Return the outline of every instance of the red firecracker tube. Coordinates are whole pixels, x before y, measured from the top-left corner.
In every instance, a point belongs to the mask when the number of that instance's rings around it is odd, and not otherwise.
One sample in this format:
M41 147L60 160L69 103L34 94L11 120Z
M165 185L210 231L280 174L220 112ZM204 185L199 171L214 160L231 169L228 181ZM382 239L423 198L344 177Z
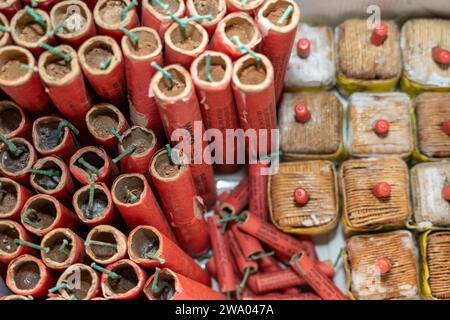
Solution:
M215 148L215 162L218 168L223 172L230 173L236 171L239 167L237 159L237 144L233 135L229 140L226 133L226 129L235 130L239 128L231 85L232 65L231 59L224 53L212 51L206 51L199 56L193 62L190 69L206 128L220 130L224 139L222 148ZM209 69L206 68L209 62Z
M113 201L130 230L142 225L146 225L153 226L173 241L177 241L150 187L144 175L133 173L120 175L115 181L112 186L112 195Z
M139 226L132 231L128 238L128 254L131 259L146 269L163 266L194 280L209 286L210 282L209 273L201 268L197 263L172 241L156 229L149 226Z
M151 80L156 71L150 64L155 61L158 65L163 65L162 43L158 33L153 29L146 27L139 27L131 30L139 39L138 44L127 36L123 36L121 44L125 62L126 76L130 106L130 119L133 124L153 130L158 140L162 141L165 137L164 132L164 128L161 121L156 103L155 98L149 95L149 88Z
M118 107L124 106L126 101L126 92L125 69L122 53L117 43L113 38L105 36L96 36L89 39L82 44L78 51L79 59L83 72L94 90L101 99Z
M27 49L16 46L6 46L0 49L0 62L4 69L3 73L0 76L0 88L20 106L35 116L46 114L50 113L50 99L45 90L41 82L37 70L35 58ZM28 68L23 70L22 64ZM17 74L14 70L20 70Z
M165 213L179 241L180 245L185 251L194 256L199 256L207 252L210 248L208 230L205 222L203 216L205 210L202 199L196 195L194 184L189 166L179 165L173 164L170 159L166 150L162 150L155 155L150 166L150 174Z

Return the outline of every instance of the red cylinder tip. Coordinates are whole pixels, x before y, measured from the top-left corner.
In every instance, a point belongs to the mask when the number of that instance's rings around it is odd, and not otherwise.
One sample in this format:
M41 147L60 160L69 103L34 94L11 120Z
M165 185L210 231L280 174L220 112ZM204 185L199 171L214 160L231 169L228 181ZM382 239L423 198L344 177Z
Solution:
M294 194L294 199L296 203L300 205L304 205L309 201L309 197L307 191L303 188L299 187L295 189Z
M299 39L297 43L297 53L300 58L305 59L310 55L311 44L309 40L305 38L301 38L303 39Z
M382 45L386 39L388 35L388 25L384 23L379 23L374 29L372 33L371 39L371 43L376 46Z
M376 269L379 274L384 274L388 273L391 269L392 268L392 264L390 260L386 257L382 257L384 258L377 259L375 263L375 265Z
M374 128L375 133L380 136L387 135L389 131L389 122L386 120L379 120L377 121L376 122Z
M442 127L443 132L450 136L450 120L446 120L448 121L443 122Z
M391 194L391 186L390 184L385 182L380 182L382 183L378 183L373 187L372 192L375 197L380 198L386 198L390 196Z
M442 191L442 196L446 201L450 201L450 185L448 185L444 187Z
M443 64L445 65L450 63L450 51L448 50L443 49L439 47L436 47L432 49L432 56L435 62L440 63L438 64Z
M311 117L310 113L306 104L300 103L298 103L295 107L295 115L296 121L301 123L305 123L309 121Z

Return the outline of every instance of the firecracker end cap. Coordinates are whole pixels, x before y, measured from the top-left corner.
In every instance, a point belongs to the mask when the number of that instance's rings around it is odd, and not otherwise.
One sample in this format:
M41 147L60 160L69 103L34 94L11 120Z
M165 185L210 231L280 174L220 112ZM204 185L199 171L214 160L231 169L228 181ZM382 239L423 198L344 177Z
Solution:
M374 128L373 128L375 133L379 136L384 136L388 134L390 125L388 121L383 119L380 119L375 122Z
M447 200L445 201L450 201L450 185L446 185L442 190L442 195L443 199Z
M391 270L392 266L392 262L386 257L382 257L384 258L377 259L375 263L375 267L377 272L380 274L384 274L388 273Z
M443 49L439 47L436 47L432 49L432 56L435 62L441 64L445 65L450 64L450 51L448 50Z
M386 182L381 182L374 185L372 191L373 195L378 198L385 198L390 197L391 193L391 189L392 189L390 184Z
M301 123L305 123L309 121L311 117L310 113L306 104L302 103L299 103L295 105L295 115L296 121Z
M294 190L294 199L297 204L301 205L305 205L309 200L308 192L303 188L301 187L299 187Z
M379 23L373 30L371 37L371 43L376 46L382 45L386 39L388 35L388 25L385 23Z
M297 54L300 58L305 59L310 55L311 43L308 39L304 38L302 38L297 41Z
M442 127L442 131L448 135L449 137L450 135L450 119L443 122Z

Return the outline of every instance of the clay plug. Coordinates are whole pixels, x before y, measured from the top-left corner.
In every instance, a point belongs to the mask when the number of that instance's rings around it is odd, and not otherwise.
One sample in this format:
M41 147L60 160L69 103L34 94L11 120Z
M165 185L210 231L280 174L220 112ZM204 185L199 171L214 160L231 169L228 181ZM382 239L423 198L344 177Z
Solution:
M384 258L377 259L375 263L375 267L377 272L382 275L387 273L391 270L392 266L392 262L386 257L382 257Z
M444 188L442 190L442 196L446 201L450 201L450 185L446 185L448 186L444 186Z
M439 47L436 47L432 49L432 56L435 62L444 65L448 65L450 62L450 51L448 50L443 49Z
M375 133L379 136L386 136L389 132L389 128L390 126L388 121L386 120L380 119L382 120L377 120L373 128Z
M388 25L384 23L379 23L374 29L371 36L371 43L376 46L379 46L383 44L387 38L388 34Z
M450 135L450 120L446 120L448 121L443 122L442 127L442 131L448 135L449 137Z
M299 57L303 59L307 59L309 56L310 55L311 43L308 39L304 38L300 39L299 39L297 43L297 53Z
M295 117L297 122L301 123L305 123L309 121L311 117L310 113L306 104L300 103L298 103L295 107Z
M380 182L382 183L378 183L373 187L372 192L375 197L380 198L386 198L390 197L391 193L391 186L390 184L385 182Z
M294 194L294 199L297 204L301 205L305 205L309 200L308 192L303 188L301 187L299 187L295 189Z

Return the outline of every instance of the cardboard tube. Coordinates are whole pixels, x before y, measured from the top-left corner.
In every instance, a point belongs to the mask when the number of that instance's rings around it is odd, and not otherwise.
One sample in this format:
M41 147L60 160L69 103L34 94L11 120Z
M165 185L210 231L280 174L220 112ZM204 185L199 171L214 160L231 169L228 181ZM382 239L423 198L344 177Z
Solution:
M101 278L101 286L104 297L109 300L133 300L140 297L145 284L146 276L145 272L134 262L128 259L123 259L107 266L106 269L119 275L120 279L114 279L110 277L105 273L102 273Z
M233 256L239 270L240 274L244 274L247 272L254 273L258 271L258 266L257 262L249 259L245 256L236 238L231 230L228 230L226 233L230 250Z
M211 0L207 1L195 0L187 0L186 3L187 15L191 17L198 16L206 16L211 15L213 19L203 19L196 22L203 26L208 33L210 37L213 35L218 23L223 19L227 12L226 4L225 0Z
M211 42L211 50L222 52L230 57L233 61L236 60L244 54L231 40L231 37L235 35L239 36L240 41L250 49L255 52L261 41L261 36L260 32L252 18L247 14L240 12L237 12L226 15L218 24Z
M172 163L166 150L161 150L154 156L150 166L150 175L160 200L161 204L182 248L191 255L195 256L199 256L207 252L210 247L207 227L203 217L205 210L202 199L195 194L195 186L190 172L190 167L182 165L176 165Z
M12 44L12 39L10 33L11 32L0 32L0 47L3 47ZM0 25L7 27L10 27L8 19L6 18L4 14L0 13Z
M5 46L0 49L0 65L3 66L4 72L0 73L0 88L16 103L27 111L36 116L50 113L50 99L45 90L40 80L38 73L31 70L22 69L22 64L32 67L36 64L35 59L31 53L27 49L16 46Z
M14 15L10 22L11 36L15 44L27 49L37 58L45 50L40 45L44 43L51 45L55 43L55 39L51 36L49 34L53 27L49 15L44 11L40 9L33 9L42 19L45 24L45 28L36 22L30 14L23 8Z
M32 172L30 176L30 183L36 192L50 195L58 199L66 205L71 205L72 198L74 191L74 183L70 174L68 167L61 158L54 156L50 156L37 160L33 166L33 169L46 171L49 170L55 172L55 175L47 175L36 172Z
M41 251L41 258L48 268L56 270L62 271L74 264L83 262L86 260L86 256L84 246L84 240L71 230L66 228L58 228L52 230L43 237L41 241L41 246L45 248L49 248L49 252Z
M209 42L209 37L207 32L200 24L194 23L187 23L184 32L178 23L173 23L167 30L164 36L165 45L164 58L166 64L181 64L184 68L189 69L194 59L206 50Z
M101 99L105 102L111 103L119 108L125 106L126 94L125 69L121 50L117 43L113 38L105 36L96 36L89 39L82 44L78 50L79 61L82 68L83 72L94 90ZM105 68L101 69L103 65Z
M296 2L292 0L269 0L264 3L258 12L255 19L261 31L262 37L260 52L266 56L272 62L274 72L275 94L277 102L282 94L284 78L289 61L292 48L297 28L300 18L300 9ZM285 12L290 5L293 9L289 17L284 22L279 23L280 16Z
M71 47L67 45L60 45L54 48L62 52L71 59L68 63L60 56L50 51L46 51L41 54L38 61L39 76L46 87L46 91L49 95L55 106L61 114L77 127L81 129L85 127L84 117L92 105L92 99L85 85L84 79L79 65L76 51Z
M90 227L94 227L103 224L107 224L114 225L119 222L118 217L113 204L111 194L107 186L103 183L96 183L94 186L93 209L89 211L89 198L90 186L87 185L76 191L73 197L73 206L76 214L81 221Z
M14 15L22 8L21 1L19 0L6 0L0 3L0 12L9 20L11 20Z
M31 121L29 117L18 105L11 101L3 100L0 103L0 132L8 139L16 137L21 137L27 139L31 138Z
M144 293L148 300L225 300L225 297L220 293L200 283L166 268L158 270L158 279L154 273L147 281L144 288Z
M20 219L20 214L23 206L28 199L33 193L28 189L23 186L12 179L4 177L0 177L0 188L7 192L0 193L0 219L11 219L16 221Z
M98 225L90 230L86 237L85 246L86 253L92 260L98 264L105 265L111 264L126 257L127 253L127 237L118 229L109 225Z
M258 216L262 221L267 221L268 213L268 197L267 193L268 179L268 175L264 174L263 170L269 167L270 165L259 161L256 163L250 163L248 166L249 192L252 195L249 199L249 211Z
M98 0L93 11L94 20L100 35L111 36L119 45L123 36L123 31L119 28L124 27L129 30L139 26L139 22L136 7L132 7L125 15L125 19L121 21L121 10L122 10L131 3L131 0L123 0L119 1L111 0Z
M34 298L44 298L47 296L48 290L54 283L54 279L52 274L48 268L44 264L41 260L28 254L25 254L11 261L8 267L6 280L6 284L10 290L16 294L26 296L31 296Z
M211 239L211 242L213 250L213 257L215 262L216 268L216 277L218 281L220 291L225 293L234 292L236 289L236 280L232 263L232 258L230 250L226 238L224 234L222 234L221 227L217 216L209 216L207 219L208 227Z
M151 160L156 152L159 143L155 134L152 130L137 126L134 126L123 133L123 141L118 144L119 154L121 154L130 148L135 148L134 152L120 160L120 165L122 172L129 173L135 173L148 174L148 170Z
M61 204L58 200L51 196L42 194L31 196L23 207L21 215L21 223L28 231L40 237L45 235L56 228L68 228L74 230L78 230L81 228L81 224L75 215L66 207Z
M91 300L97 297L100 293L100 277L97 272L87 265L81 263L77 263L68 267L60 276L56 284L58 286L66 283L68 287L64 289L58 290L59 294L65 299L70 300L74 295L77 300ZM77 287L77 280L81 281L79 287Z
M241 249L244 256L248 259L252 258L259 254L264 253L264 249L263 248L257 239L241 231L236 224L233 224L230 230L239 245L240 249Z
M259 294L301 286L309 285L308 283L303 277L299 275L290 268L283 269L282 270L280 266L279 270L261 272L251 276L251 281L249 281L252 289L255 293ZM331 275L329 272L330 271L326 264L319 263L316 265L325 275L325 271L327 278L332 279L334 275L334 271Z
M15 239L19 239L25 241L31 242L31 239L23 227L18 223L14 221L10 220L2 219L0 222L0 237L1 241L0 246L0 262L5 264L9 264L9 262L18 257L28 253L35 254L35 250L27 246L19 245L14 242Z
M160 71L153 78L151 84L151 90L156 98L159 112L165 128L166 136L170 139L175 130L180 129L186 129L191 135L191 140L182 142L185 149L190 149L190 155L191 159L190 164L191 172L198 195L202 197L208 209L215 205L216 195L213 170L207 142L200 138L205 131L199 106L194 87L189 73L182 67L178 65L171 65L164 68L164 70L171 74L172 81L178 85L171 87ZM180 141L170 141L174 145ZM184 140L181 136L178 140ZM198 154L199 148L202 154Z
M306 245L302 242L278 230L273 226L263 221L259 217L247 211L241 214L246 219L238 223L238 227L245 232L253 236L271 247L287 257L290 257L300 250L303 250L308 253L308 256L314 258L314 253L309 252L310 247Z
M16 154L9 150L5 143L0 143L0 173L6 177L10 178L21 184L29 185L30 172L28 170L34 163L37 159L37 155L31 143L24 139L19 137L8 140L12 142L17 148Z
M326 277L316 265L314 265L313 261L307 257L307 255L303 253L299 253L294 255L291 260L290 265L293 270L298 274L302 276L305 280L318 295L324 300L349 300L330 279Z
M90 146L79 149L76 153L74 153L70 159L69 165L70 171L74 178L83 185L87 185L90 184L90 175L94 173L94 177L95 182L103 182L110 186L119 173L118 169L104 149ZM90 169L83 165L83 160L98 170L100 174L97 174Z
M244 208L248 205L249 197L249 185L248 178L245 177L235 188L231 190L228 196L222 203L220 207L220 216L236 215L240 214Z
M155 228L148 226L140 226L132 230L128 238L128 254L131 259L146 269L159 267L163 266L194 280L209 286L210 284L210 278L208 272L204 270L188 255L172 241Z
M127 36L123 36L121 43L122 50L124 55L129 102L130 102L130 116L131 122L135 125L151 129L155 134L160 143L165 140L164 129L154 97L149 95L149 88L151 80L156 71L150 64L155 61L158 65L163 65L162 43L158 33L153 29L146 27L139 27L131 30L139 39L137 46L134 41Z
M254 16L258 11L260 7L264 2L264 0L252 0L248 1L244 4L242 0L226 0L227 11L230 12L244 12L252 16Z
M112 128L121 136L129 127L128 122L121 111L113 105L105 103L100 103L93 106L87 113L85 117L86 126L90 133L95 139L97 145L112 153L117 153L119 141L118 139L111 131Z
M186 8L184 1L180 0L175 0L165 1L163 2L169 4L169 9L163 9L152 3L152 0L142 0L142 12L141 21L143 26L149 27L157 31L162 39L166 31L173 21L167 14L168 12L172 12L174 16L180 18L184 16Z
M72 131L68 126L64 127L60 130L58 130L58 126L63 119L57 116L43 116L34 121L32 131L32 135L33 143L38 153L43 156L49 156L54 155L66 161L78 150L78 144ZM60 135L62 130L62 136Z
M50 11L55 4L61 0L35 0L37 4L36 8L43 10L47 12L51 12ZM27 5L31 7L32 7L32 1L30 0L21 0L24 6Z
M96 30L92 14L85 1L73 0L65 0L57 3L52 9L50 13L50 17L54 28L62 24L65 25L55 33L56 36L61 43L69 45L76 49L78 49L80 45L88 39L96 35Z
M237 160L237 144L234 136L229 140L226 130L230 129L234 130L239 128L236 110L231 85L232 63L231 59L224 53L212 51L205 51L193 61L190 69L192 77L196 90L206 129L215 129L220 130L224 139L223 144L223 148L216 148L215 153L216 165L219 170L226 173L235 172L239 167ZM207 76L207 59L210 59L211 71L211 80ZM217 162L223 162L219 165Z
M250 150L248 149L250 156L254 156L255 152L259 154L270 154L272 145L271 136L271 130L277 128L276 106L274 84L274 71L271 63L265 56L258 54L261 61L257 61L252 55L245 55L235 62L233 69L232 79L234 95L239 117L241 128L245 131L249 129L254 129L257 133L257 150ZM267 130L267 142L260 139L260 130ZM259 74L259 78L255 78L256 74Z
M177 241L157 201L144 175L132 173L120 175L113 184L112 189L112 198L115 205L119 211L123 219L129 228L131 230L141 225L146 225L153 226L177 244Z

